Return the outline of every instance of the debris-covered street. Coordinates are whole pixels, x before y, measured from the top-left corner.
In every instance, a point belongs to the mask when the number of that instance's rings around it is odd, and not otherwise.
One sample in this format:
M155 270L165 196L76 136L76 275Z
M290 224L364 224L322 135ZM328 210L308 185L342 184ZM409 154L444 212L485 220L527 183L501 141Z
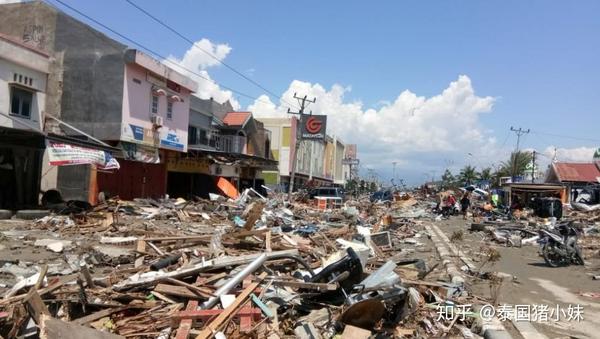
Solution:
M393 337L485 336L510 335L520 337L594 336L600 304L596 292L600 242L597 226L589 223L581 240L586 266L548 267L539 253L539 246L521 235L541 227L549 221L532 215L511 222L489 219L479 224L455 215L447 218L433 212L437 197L416 192L394 195L394 201L369 201L368 196L348 199L342 208L322 209L302 201L288 204L282 195L263 196L248 189L236 200L212 194L212 200L162 199L108 200L89 211L64 215L54 214L35 220L2 220L2 335L9 338L40 330L41 337L79 333L87 338L118 338L259 337L272 338ZM545 319L523 321L516 311L491 316L480 309L491 306L499 313L503 305L543 305L560 308L558 316L548 312ZM510 226L514 233L502 239L493 233ZM594 212L574 213L579 219L593 216ZM531 309L521 317L535 315ZM571 308L581 306L580 315Z
M600 1L528 1L320 1L0 0L0 339L380 339L395 338L575 339L600 338L600 113L598 43Z

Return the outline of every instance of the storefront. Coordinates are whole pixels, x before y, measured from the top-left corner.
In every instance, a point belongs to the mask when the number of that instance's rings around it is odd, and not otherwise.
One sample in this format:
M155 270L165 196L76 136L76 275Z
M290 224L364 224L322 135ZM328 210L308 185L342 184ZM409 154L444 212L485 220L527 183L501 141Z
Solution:
M42 164L42 160L45 147L45 139L44 135L38 132L2 127L0 127L0 209L8 209L12 210L38 207L40 187L40 180Z

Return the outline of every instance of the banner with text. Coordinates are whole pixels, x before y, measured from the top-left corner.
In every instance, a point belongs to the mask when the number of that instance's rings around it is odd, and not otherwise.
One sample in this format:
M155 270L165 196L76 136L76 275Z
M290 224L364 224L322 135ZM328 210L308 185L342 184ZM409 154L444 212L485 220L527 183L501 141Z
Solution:
M86 164L95 164L99 169L106 170L119 169L120 167L118 161L114 158L108 152L104 151L66 144L49 142L47 147L50 165L55 166L75 165Z

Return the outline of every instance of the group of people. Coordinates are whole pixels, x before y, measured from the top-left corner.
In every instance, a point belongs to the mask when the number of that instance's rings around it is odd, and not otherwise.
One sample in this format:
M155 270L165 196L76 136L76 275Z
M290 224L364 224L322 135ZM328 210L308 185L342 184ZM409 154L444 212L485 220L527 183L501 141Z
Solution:
M446 216L450 215L455 208L456 208L457 200L454 194L450 194L442 201L443 205L441 210L443 215ZM464 192L459 202L460 207L460 211L464 219L466 220L469 209L471 205L471 200L469 192Z

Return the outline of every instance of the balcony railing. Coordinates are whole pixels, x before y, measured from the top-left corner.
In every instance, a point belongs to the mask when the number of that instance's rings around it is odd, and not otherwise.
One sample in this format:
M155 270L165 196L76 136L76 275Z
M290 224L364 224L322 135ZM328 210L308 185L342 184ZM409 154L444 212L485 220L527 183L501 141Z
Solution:
M218 145L217 149L220 151L230 153L245 153L246 143L247 138L243 136L229 135L219 135L218 138Z

